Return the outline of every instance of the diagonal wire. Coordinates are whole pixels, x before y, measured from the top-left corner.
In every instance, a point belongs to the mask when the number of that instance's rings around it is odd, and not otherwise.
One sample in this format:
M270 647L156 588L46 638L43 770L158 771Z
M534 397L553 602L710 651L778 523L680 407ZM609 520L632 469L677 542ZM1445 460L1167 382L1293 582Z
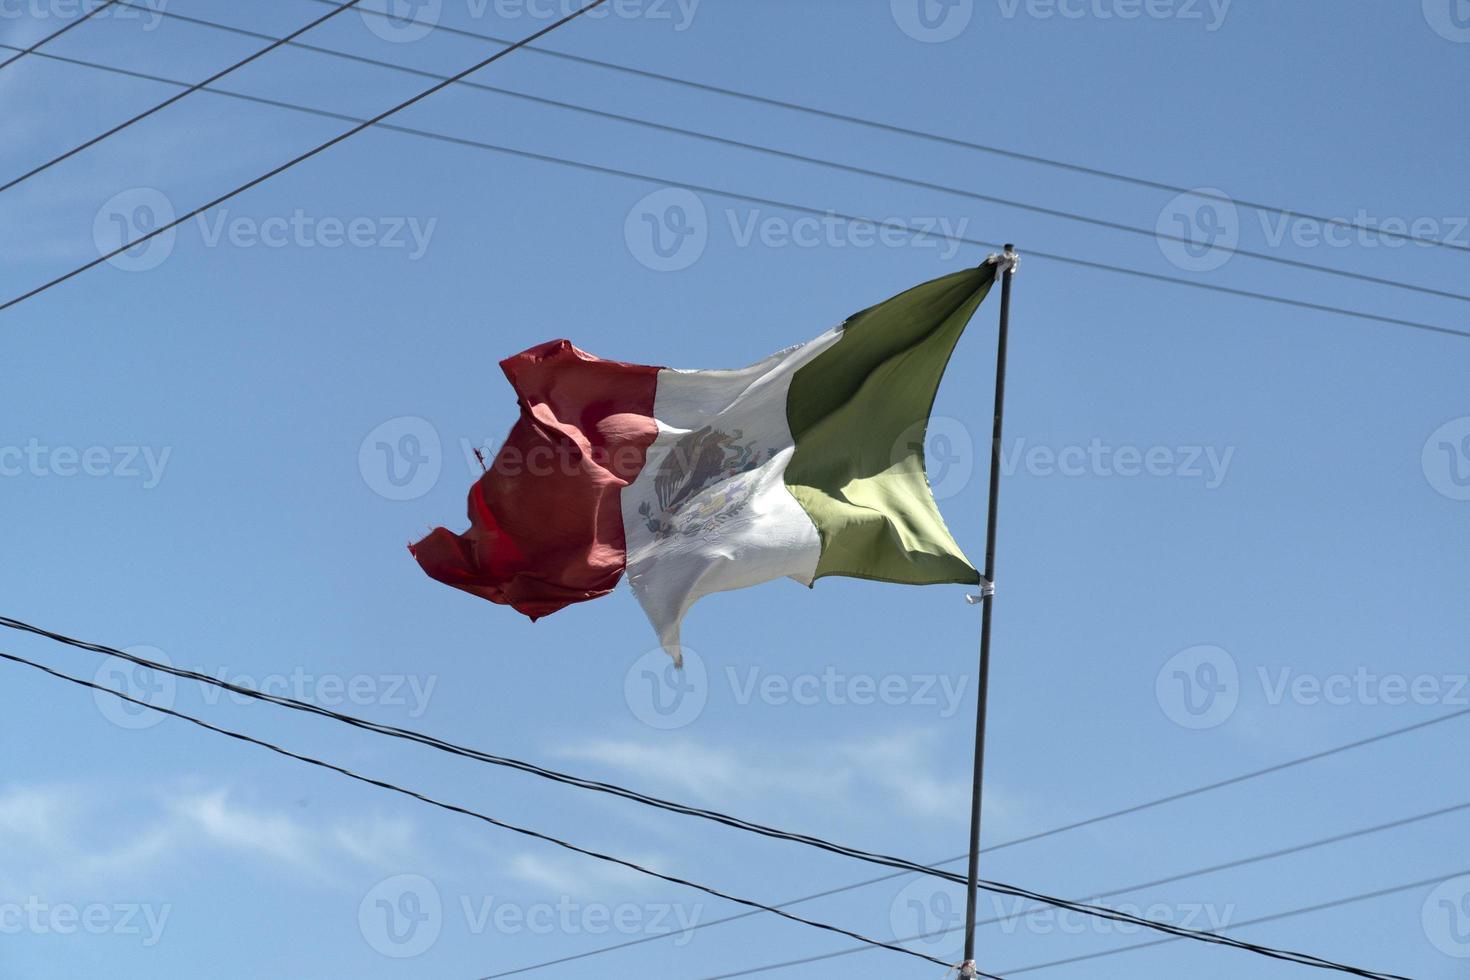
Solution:
M788 110L884 132L974 151L1155 190L1184 194L1280 215L1368 233L1400 241L1470 252L1470 246L1407 232L1398 232L1365 222L1357 222L1219 194L1205 189L1193 188L990 145L747 92L588 57L541 47L530 47L530 51L547 57L609 70L658 82L729 97L752 103ZM491 35L426 21L415 21L445 34L504 43L503 39ZM363 16L401 20L382 10L364 7L358 9ZM339 5L340 0L311 0L329 6Z
M1373 826L1194 870L1098 893L1094 897L1098 899L1115 897L1133 892L1248 866L1403 827L1470 809L1470 802L1441 808ZM866 951L870 947L858 946L821 954L749 968L702 980L722 980L729 977L747 976L802 965L830 960ZM954 926L896 939L899 944L931 939L959 931L964 926ZM536 966L494 975L481 980L493 980L540 967ZM979 922L979 926L996 924L1008 921L1008 917L997 917ZM1237 924L1235 928L1272 920L1280 915ZM713 925L725 920L715 920L702 925Z
M1457 301L1470 302L1470 294L1410 283L1387 277L1356 272L1241 247L1198 241L1190 237L1002 197L834 160L807 155L715 134L463 79L458 83L468 88L724 146L748 150L770 156L1042 215L1158 240L1180 243L1289 267ZM300 41L290 45L308 52L424 78L444 80L448 75ZM161 9L159 15L208 29L264 40L278 40L277 36ZM136 6L136 0L122 0L125 6Z
M144 234L76 268L0 305L1 312L69 280L196 217L373 126L519 49L534 40L544 36L606 2L606 0L591 0L586 5L446 79L374 116L360 121L354 126L330 139L162 226Z
M1463 874L1470 874L1470 869L1464 871L1399 885L1260 917L1234 924L1231 928L1240 929L1344 906L1434 885ZM1165 944L1176 940L1162 939L1028 966L1008 971L1010 975L1035 971L1118 954Z
M1203 785L1178 793L1080 820L983 848L981 853L990 853L1131 815L1293 768L1420 730L1436 723L1466 717L1470 710L1462 710L1420 723L1393 730L1226 779ZM655 940L663 937L643 937L579 954L521 968L482 979L489 980L530 971ZM781 907L799 904L900 878L906 874L900 871L810 894L781 903ZM749 917L755 913L743 913L697 924L694 929L710 927ZM962 861L969 855L959 855L934 863L931 868Z
M329 762L303 755L243 733L223 728L171 708L156 705L85 679L73 676L19 656L0 651L0 659L30 667L59 680L113 696L123 701L183 720L203 729L263 748L288 758L337 773L357 781L406 796L438 808L474 818L498 828L558 846L578 854L613 864L674 884L695 889L720 899L776 914L796 923L835 933L944 966L950 966L946 961L889 943L870 939L852 931L805 918L675 876L656 871L630 861L582 847L537 831L508 823L482 813L432 798L413 790L360 774ZM988 974L982 974L992 980L1001 980Z
M917 864L904 859L843 846L819 838L787 832L720 813L666 801L608 784L584 780L514 760L504 759L412 731L363 720L288 697L259 692L194 671L156 662L112 647L75 639L8 617L0 616L0 626L38 635L85 650L112 655L143 667L214 686L258 700L326 717L381 734L402 738L458 755L536 773L558 781L607 792L664 809L713 820L724 825L770 837L806 844L832 853L909 872L922 873L967 885L967 880L960 875ZM980 887L993 893L1028 899L1095 917L1138 925L1166 934L1239 948L1269 957L1365 976L1384 976L1308 954L1255 945L1122 912L1111 908L1063 899L1000 882L982 881Z
M176 103L193 93L281 47L315 27L357 4L361 0L346 0L345 3L287 35L254 52L245 58L236 62L145 110L12 179L0 186L0 193L10 189L135 124Z
M70 21L55 31L43 37L24 49L14 49L18 52L0 63L0 71L16 62L97 15L105 9L119 2L119 0L105 0L99 4L78 17ZM123 4L128 7L132 4Z
M325 118L375 125L378 129L567 167L578 170L685 189L723 198L776 207L786 210L891 229L922 238L931 238L993 250L1001 248L1000 244L915 228L897 221L882 221L664 177L600 165L458 136L382 122L375 123L358 116L219 88L208 88L210 92L225 97ZM1470 337L1470 330L1299 300L1293 298L1156 273L1058 254L1028 250L1030 256L1065 264L1282 305L1449 336ZM240 192L244 188L186 215L171 224L139 238L78 269L0 305L0 312L179 225ZM37 56L118 74L170 84L182 84L173 79L40 52Z

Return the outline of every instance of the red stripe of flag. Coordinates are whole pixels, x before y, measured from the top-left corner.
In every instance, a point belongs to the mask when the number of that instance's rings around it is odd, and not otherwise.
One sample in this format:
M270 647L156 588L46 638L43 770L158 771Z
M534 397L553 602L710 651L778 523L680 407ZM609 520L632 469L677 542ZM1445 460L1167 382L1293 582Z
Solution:
M603 596L614 588L627 563L619 491L636 477L658 432L653 413L658 368L605 360L587 354L563 339L533 347L500 363L517 394L522 413L490 467L469 493L470 530L457 535L440 526L409 549L425 572L434 579L496 603L507 604L534 620L571 604Z

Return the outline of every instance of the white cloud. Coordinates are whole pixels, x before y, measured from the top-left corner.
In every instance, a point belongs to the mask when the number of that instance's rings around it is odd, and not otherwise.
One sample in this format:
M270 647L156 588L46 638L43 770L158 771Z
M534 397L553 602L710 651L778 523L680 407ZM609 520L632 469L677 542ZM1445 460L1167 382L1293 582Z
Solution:
M631 774L645 785L653 781L677 787L680 792L705 803L727 806L734 803L779 801L861 807L876 812L888 805L914 816L939 819L961 818L968 812L968 775L949 774L943 762L947 759L939 732L932 731L907 732L791 747L758 747L747 741L729 749L686 740L671 741L665 736L647 741L605 741L572 743L557 750L562 757L595 763Z
M320 844L312 833L292 818L281 813L253 812L230 801L228 791L221 789L205 794L172 800L172 808L187 828L195 831L211 842L227 848L257 853L312 870L320 870Z
M303 874L316 881L334 879L360 868L399 869L421 863L416 826L408 821L367 817L312 823L283 808L245 805L224 788L134 795L93 787L13 786L0 790L0 887L40 893L80 884L95 887L104 882L137 883L183 861L210 854L243 853L266 858L268 868Z
M512 856L506 868L508 873L519 880L551 893L582 898L611 893L625 895L630 891L642 892L650 887L652 879L631 870L577 855L557 856L541 853L521 852ZM637 858L635 862L655 868L660 867L660 858Z

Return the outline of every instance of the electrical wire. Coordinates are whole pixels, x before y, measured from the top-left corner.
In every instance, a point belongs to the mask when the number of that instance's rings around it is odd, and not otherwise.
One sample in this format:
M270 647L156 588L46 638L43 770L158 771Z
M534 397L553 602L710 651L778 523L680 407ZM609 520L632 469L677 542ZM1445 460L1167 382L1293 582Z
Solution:
M914 236L931 238L993 250L1001 249L1001 244L914 228L897 221L883 221L719 188L595 164L478 140L372 120L348 114L219 88L208 88L209 92L230 98L320 117L363 124L351 132L356 132L370 125L382 130L559 165L578 170L685 189L724 198L900 231ZM1068 256L1028 249L1027 256L1064 264L1319 312L1461 338L1470 337L1470 330L1382 315L1344 307L1338 307ZM1 304L2 312L173 228L275 174L271 173L124 245L87 264ZM184 84L164 77L38 52L37 56L167 84Z
M1438 884L1457 876L1470 873L1470 869L1459 872L1381 889L1269 915L1234 924L1231 928L1239 929L1340 907ZM1161 945L1175 941L1171 939L1161 939L1032 965L1007 971L1012 976L1022 973L1032 972Z
M356 5L361 0L347 0L343 4L282 38L278 38L263 48L196 83L145 110L12 179L0 186L0 194L62 162L172 105L203 88L281 47L315 27Z
M606 2L606 0L592 0L584 6L450 77L372 117L358 121L356 125L332 138L175 219L132 240L66 273L28 291L0 305L1 312L69 280L117 256L178 226L340 143L362 131L421 101L543 36L548 34Z
M55 31L43 37L24 49L14 49L18 52L0 63L0 71L16 62L97 15L105 9L119 2L119 0L106 0L76 18L70 21Z
M1095 899L1112 898L1133 892L1248 866L1403 827L1470 809L1470 801L1422 813L1377 825L1190 871L1097 893ZM749 968L702 980L722 980L729 977L748 976L795 966L830 960L865 951L871 947L857 946L831 952ZM934 938L960 931L964 926L955 926L896 939L899 944ZM1018 913L1010 917L998 917L978 922L977 926L997 924L1019 917L1025 913ZM1277 916L1237 924L1235 928L1272 920ZM532 968L498 974L481 980L493 980ZM1013 975L1026 969L1006 971ZM714 920L703 925L713 925L722 920ZM1146 946L1158 944L1150 941Z
M0 626L37 635L85 650L115 656L139 666L210 685L251 698L336 720L359 728L412 741L464 757L519 769L558 781L610 793L660 808L712 820L733 828L806 845L840 855L909 872L926 874L964 885L968 881L960 875L917 864L901 858L856 849L811 836L792 833L712 811L666 801L617 786L574 777L515 760L494 756L405 729L366 721L288 697L260 692L194 671L154 661L112 647L71 638L10 617L0 616ZM1244 943L1086 903L1067 900L1000 882L980 881L980 888L993 893L1029 899L1091 916L1138 925L1171 935L1231 946L1266 956L1366 976L1381 976L1307 954Z
M11 653L0 651L0 659L30 667L50 676L187 722L203 729L263 748L287 758L331 771L360 782L403 795L438 808L474 818L498 828L551 844L581 855L616 865L670 883L698 890L714 897L780 916L793 922L837 934L944 966L952 965L946 961L893 944L871 939L846 929L805 918L750 900L731 895L708 886L651 869L627 860L585 848L535 830L508 823L482 813L436 799L392 783L357 773L332 763L298 753L243 733L223 728L171 708L153 704L88 680L70 675ZM989 974L981 974L993 980L1001 980Z
M1193 238L1027 202L1023 202L899 174L803 154L710 133L463 79L458 84L472 89L720 145L753 151L764 155L947 194L1017 210L1164 241L1169 241L1350 280L1470 303L1470 294L1414 284L1391 278L1360 273L1240 247L1197 241ZM304 51L415 76L443 80L447 75L295 40L290 45ZM277 36L170 11L157 11L162 16L209 29L262 40L278 40ZM136 6L134 0L123 0L124 6Z
M982 848L981 853L986 854L1058 835L1138 813L1286 770L1418 731L1441 722L1470 716L1470 708L1321 751L1181 792L1034 833ZM527 972L655 940L664 937L644 937L569 956L536 964L481 979L490 980ZM905 872L884 875L806 895L780 903L778 907L787 907L901 878ZM710 927L745 918L757 913L744 913L697 924L694 929ZM965 860L969 855L963 854L931 864L935 868Z
M1470 246L1405 232L1396 232L1373 224L1352 221L1214 193L1205 189L1193 188L1018 151L751 93L570 53L532 46L529 51L547 57L609 70L650 80L792 111L889 133L1123 183L1139 187L1208 199L1291 218L1317 222L1329 226L1355 230L1406 242L1470 252ZM495 36L446 25L415 21L434 28L439 33L501 43L506 41ZM387 12L365 7L359 9L362 15L403 21ZM330 6L338 5L341 0L312 0Z

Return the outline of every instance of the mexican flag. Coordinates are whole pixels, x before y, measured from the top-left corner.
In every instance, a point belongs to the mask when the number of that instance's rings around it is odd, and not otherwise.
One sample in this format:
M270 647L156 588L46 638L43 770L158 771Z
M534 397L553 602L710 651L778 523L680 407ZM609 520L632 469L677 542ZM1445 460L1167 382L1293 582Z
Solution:
M625 572L664 649L679 661L682 619L700 597L788 576L807 586L835 574L906 584L977 583L981 577L950 534L934 501L925 473L924 434L936 390L959 336L996 279L1001 262L993 257L983 265L924 283L859 313L815 338L738 370L680 370L602 360L561 339L533 347L500 363L519 399L520 418L469 496L470 529L460 535L439 527L410 549L426 574L439 581L537 618L610 592Z

